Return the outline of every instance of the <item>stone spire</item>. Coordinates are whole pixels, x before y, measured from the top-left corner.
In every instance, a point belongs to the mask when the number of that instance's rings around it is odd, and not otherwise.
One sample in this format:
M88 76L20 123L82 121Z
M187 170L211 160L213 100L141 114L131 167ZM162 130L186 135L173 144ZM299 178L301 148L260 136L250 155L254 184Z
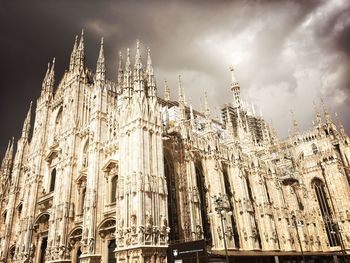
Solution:
M316 116L317 123L318 125L322 125L322 119L319 111L315 102L313 102L314 108L314 109Z
M206 121L205 124L205 129L208 131L210 131L212 127L212 122L210 118L210 112L208 104L208 100L207 93L205 90L204 99L204 113Z
M234 131L233 124L229 110L229 108L227 104L226 106L226 112L227 116L226 123L226 129L227 129L229 134L231 138L234 138Z
M321 99L321 103L323 110L326 122L328 124L332 122L331 117L327 108L325 104L323 99L321 97L320 101Z
M53 58L53 59L50 71L48 77L47 81L48 89L49 92L52 92L53 90L54 85L55 81L55 58Z
M138 93L140 94L144 92L144 77L142 61L141 62L140 44L139 40L137 40L136 47L136 51L134 69L133 74L134 88L134 92Z
M193 130L195 127L195 118L194 116L192 104L190 104L190 123Z
M131 69L130 54L130 50L131 49L127 48L127 53L125 65L125 69L123 77L124 78L123 83L123 89L124 97L130 99L132 94L132 76Z
M291 111L292 122L293 128L293 135L299 135L300 133L300 131L298 123L295 117L295 115L293 111Z
M24 123L22 131L22 135L21 138L26 139L28 139L29 135L30 127L31 117L32 101L30 102L30 106L25 120Z
M119 60L117 76L117 83L119 88L119 92L121 92L123 84L123 73L124 73L122 65L123 60L122 57L122 53L123 52L119 51Z
M105 81L106 69L105 64L104 49L104 45L103 36L101 39L99 55L97 62L96 73L96 80L99 81Z
M77 49L76 51L75 62L75 66L79 71L83 69L84 68L85 60L85 55L84 38L84 30L82 30L82 31L79 44Z
M240 98L240 87L235 77L234 70L234 69L233 65L230 66L231 76L231 90L233 93L233 107L240 107L241 103Z
M183 120L181 121L186 120L185 104L184 95L184 91L183 89L181 75L179 75L178 80L178 86L179 100L178 98L180 113L180 119Z
M170 99L170 90L166 79L164 79L164 99L165 101L169 101Z
M77 45L78 37L76 34L75 39L75 40L72 52L70 58L69 71L73 71L75 67L77 51Z
M49 79L50 67L51 67L50 62L49 62L47 66L47 68L42 84L42 92L45 92L46 91L47 83L48 77Z
M146 74L147 78L148 94L149 97L156 97L156 84L155 80L154 71L151 58L150 49L148 48L147 52L148 54L147 59Z
M343 125L342 122L341 122L337 112L335 112L335 114L336 120L340 130L341 135L345 135L345 130Z

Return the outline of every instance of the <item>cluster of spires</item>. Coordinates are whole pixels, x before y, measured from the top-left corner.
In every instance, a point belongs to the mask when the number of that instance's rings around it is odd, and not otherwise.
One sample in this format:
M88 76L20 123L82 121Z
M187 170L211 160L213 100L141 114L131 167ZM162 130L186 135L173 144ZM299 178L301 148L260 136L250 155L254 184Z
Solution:
M119 63L117 75L117 81L118 93L123 95L124 98L131 98L134 92L139 94L143 92L149 97L156 97L156 84L149 47L147 50L147 59L146 66L143 65L141 57L140 43L137 39L135 61L133 70L131 66L130 53L130 49L127 48L125 65L123 67L123 58L121 50L119 53ZM85 72L85 58L84 35L84 31L83 29L79 40L76 35L72 52L70 57L69 72L81 74L84 76ZM96 71L95 78L96 82L104 82L106 79L106 69L104 51L104 40L102 36L100 44L100 48L96 66ZM43 81L42 88L42 93L48 93L52 94L55 80L54 74L55 70L55 59L54 57L52 65L48 64L48 68Z
M321 98L320 100L323 113L325 120L326 125L330 125L334 124L328 109L324 102L325 101ZM315 102L313 102L315 114L316 114L316 124L313 120L313 124L320 128L324 125L322 119L321 114ZM295 115L293 111L291 111L292 125L292 134L295 135L300 135L300 130L299 125L296 119ZM339 118L338 114L336 113L335 112L336 122L338 123L336 123L339 127L340 133L345 136L345 130L343 125Z

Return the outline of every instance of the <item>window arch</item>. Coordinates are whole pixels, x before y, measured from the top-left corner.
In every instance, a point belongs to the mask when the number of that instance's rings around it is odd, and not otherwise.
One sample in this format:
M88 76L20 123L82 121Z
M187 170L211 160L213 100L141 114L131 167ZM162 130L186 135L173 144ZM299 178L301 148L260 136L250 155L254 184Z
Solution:
M329 243L331 247L340 245L339 232L338 224L334 221L333 216L333 214L329 204L329 199L326 193L325 189L325 185L320 179L316 178L312 181L312 185L315 191L315 192L322 217L326 231Z
M312 143L311 147L312 147L313 154L317 154L318 153L318 149L315 143Z
M50 183L49 192L53 192L55 188L56 176L56 168L54 168L51 173L50 179Z

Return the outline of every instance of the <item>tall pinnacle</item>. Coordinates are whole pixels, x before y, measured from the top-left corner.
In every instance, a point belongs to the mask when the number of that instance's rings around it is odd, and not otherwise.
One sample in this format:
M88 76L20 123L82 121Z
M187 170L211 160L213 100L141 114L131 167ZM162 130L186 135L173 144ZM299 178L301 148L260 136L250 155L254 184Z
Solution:
M325 104L323 99L321 97L320 101L321 99L321 103L323 110L326 121L326 123L330 123L332 122L331 117L327 108Z
M122 53L123 52L119 51L119 60L117 76L117 80L118 90L119 88L118 92L121 92L122 91L123 79L123 71L124 73L122 65L123 60L122 57Z
M31 119L31 115L32 101L30 102L30 106L25 120L23 125L22 134L22 138L27 139L29 137L30 123Z
M165 101L169 101L170 99L170 90L166 79L164 79L164 99Z
M76 61L74 60L76 60L77 46L78 37L76 34L75 39L75 40L73 48L70 59L69 71L75 70L74 69Z
M47 82L48 86L48 89L51 93L52 91L54 86L55 78L55 58L54 56L52 63L50 71Z
M209 111L208 100L207 93L205 90L204 98L205 116L208 120L210 116L210 109Z
M96 80L99 81L105 81L106 70L105 63L104 51L104 47L103 36L101 39L99 55L97 62L96 73Z
M315 114L316 112L316 117L317 123L318 125L322 125L322 121L320 113L315 102L313 102L314 108Z
M340 131L341 135L345 135L345 130L343 124L342 124L338 115L337 112L335 114L337 123L340 129Z
M85 58L84 35L84 31L82 28L82 31L78 48L77 49L75 59L75 66L76 66L78 70L82 70L84 68Z
M130 50L131 49L127 48L127 53L125 65L125 69L123 77L124 78L123 83L123 89L124 97L129 99L130 97L131 99L132 85L132 81L130 57Z
M240 107L241 103L240 98L240 87L237 81L236 80L234 72L234 67L231 65L229 69L230 69L231 73L231 90L233 93L233 107Z
M134 67L138 69L141 69L142 67L141 57L140 48L140 42L138 39L136 43L136 48L135 63Z
M44 77L42 84L42 92L46 91L47 81L49 77L50 71L50 63L49 61L47 68L47 70Z
M291 111L292 120L293 130L294 135L299 135L300 133L300 131L298 123L295 117L295 115L293 111Z
M182 84L181 76L180 74L178 80L178 84L179 100L178 98L180 113L180 118L181 120L185 120L186 119L185 104L184 96L184 92Z
M148 48L147 52L148 54L147 59L146 74L147 78L148 94L149 97L155 97L156 95L156 86L154 72L151 58L150 49Z

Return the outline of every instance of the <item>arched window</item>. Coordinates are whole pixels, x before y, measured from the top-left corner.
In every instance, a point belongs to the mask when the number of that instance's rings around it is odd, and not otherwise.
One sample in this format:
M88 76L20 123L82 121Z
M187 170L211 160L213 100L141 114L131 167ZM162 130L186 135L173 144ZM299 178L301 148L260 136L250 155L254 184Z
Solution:
M169 236L171 241L175 241L180 239L180 228L178 215L179 215L178 211L177 200L177 189L174 172L174 168L173 163L170 156L167 156L164 160L164 172L167 183L167 188L169 192L168 195L168 210L169 222L171 230Z
M312 147L313 154L317 154L318 153L318 149L316 145L314 143L310 146Z
M116 202L117 196L116 197L117 189L117 185L118 177L117 175L113 177L111 181L111 199L110 199L112 203L115 202Z
M203 174L203 170L201 164L199 163L195 166L196 178L196 182L198 187L201 206L201 214L202 222L204 237L206 239L211 243L212 241L212 235L210 230L211 228L210 222L208 218L208 203L206 195L207 191L207 189L205 185L205 178Z
M49 192L53 192L55 188L56 174L56 168L54 168L51 173L50 180L50 185Z
M223 172L225 191L228 198L229 204L229 210L233 212L231 216L232 227L234 240L235 244L235 247L238 248L240 247L240 242L238 233L237 226L235 218L234 208L232 200L233 200L233 194L231 186L229 180L228 171L227 173L227 168L223 163Z
M338 224L334 221L333 216L332 210L330 209L329 200L326 194L325 190L325 186L323 182L321 180L317 178L313 180L312 184L315 191L322 217L326 231L329 243L331 247L338 246L340 245L339 232Z

